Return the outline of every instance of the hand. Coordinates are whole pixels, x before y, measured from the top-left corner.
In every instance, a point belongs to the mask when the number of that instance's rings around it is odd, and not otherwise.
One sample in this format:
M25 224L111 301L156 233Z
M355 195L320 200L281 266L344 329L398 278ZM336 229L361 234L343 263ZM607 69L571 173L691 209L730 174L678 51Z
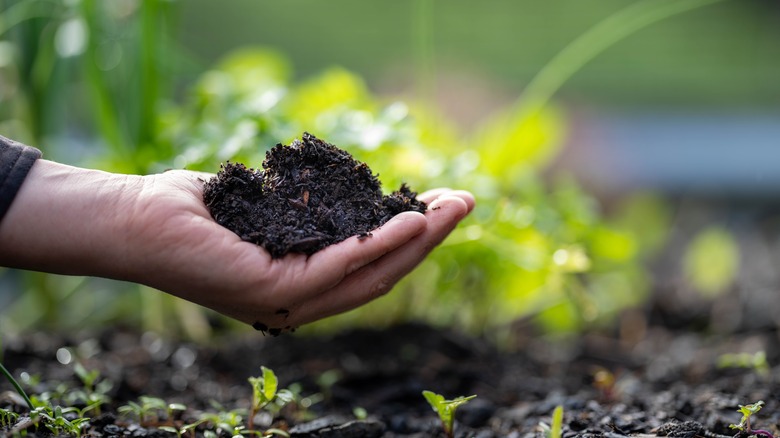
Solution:
M214 222L202 201L203 181L211 176L185 171L171 171L163 174L148 177L151 181L142 201L140 227L135 241L141 243L140 254L146 265L139 273L138 281L194 302L273 333L355 308L388 292L398 280L411 271L474 207L474 198L468 192L437 189L419 196L431 206L425 215L409 212L399 215L372 233L372 237L360 240L353 237L308 256L294 253L275 260L261 247L241 240L237 235Z
M311 255L291 254L275 260L261 247L242 241L238 236L214 222L202 201L203 181L211 175L187 171L174 171L144 177L121 175L76 168L39 159L34 166L7 215L0 225L0 265L68 274L93 275L142 283L207 307L273 333L352 309L388 292L397 281L412 270L474 208L474 198L469 192L438 189L419 195L430 206L425 215L409 212L397 216L363 240L353 237Z

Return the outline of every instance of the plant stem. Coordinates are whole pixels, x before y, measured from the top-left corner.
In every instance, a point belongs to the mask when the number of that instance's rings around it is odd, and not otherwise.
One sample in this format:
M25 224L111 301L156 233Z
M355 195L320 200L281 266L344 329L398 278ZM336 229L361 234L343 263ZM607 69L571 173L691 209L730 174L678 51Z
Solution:
M416 3L415 14L417 72L416 83L418 100L425 106L433 107L435 98L434 44L434 4L433 0L420 0Z
M554 56L536 75L528 84L517 103L515 109L520 116L530 116L542 109L548 102L552 96L564 83L587 63L608 48L632 34L652 24L675 15L725 0L645 0L630 5L606 18L577 38Z
M761 429L757 429L755 430L751 430L750 429L749 434L761 436L768 438L774 438L774 435L770 432L766 430Z
M19 394L24 400L31 411L35 409L34 405L26 393L18 382L4 366L1 362L0 364L0 371L12 385Z

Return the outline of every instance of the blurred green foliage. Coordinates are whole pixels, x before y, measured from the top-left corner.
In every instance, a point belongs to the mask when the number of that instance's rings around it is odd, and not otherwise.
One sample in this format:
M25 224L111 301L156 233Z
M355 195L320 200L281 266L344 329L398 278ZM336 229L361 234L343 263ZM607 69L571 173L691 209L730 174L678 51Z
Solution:
M363 0L298 0L294 2L243 0L231 0L226 4L209 0L189 0L182 10L180 40L201 57L213 62L237 45L260 44L276 47L293 61L298 77L307 77L335 63L360 73L372 87L398 90L411 75L419 75L421 61L432 56L422 71L432 67L441 76L475 76L506 94L519 93L553 56L609 14L637 3L664 4L687 2L620 0L445 0L396 0L392 2L367 2ZM776 78L780 76L780 31L777 2L769 0L728 1L669 19L621 40L564 85L564 97L589 105L641 107L672 105L702 108L742 105L776 108L780 93ZM429 38L420 38L421 16L430 8Z
M602 218L597 203L566 177L549 187L538 175L566 134L566 121L562 110L551 107L519 120L514 110L490 121L473 136L463 133L430 110L400 102L382 102L370 93L359 77L338 67L296 84L289 81L290 68L282 56L267 50L244 50L229 55L196 83L190 100L167 117L174 121L161 137L166 149L180 151L172 160L175 166L214 172L215 163L229 159L259 167L268 148L278 142L287 143L305 130L345 148L380 174L386 189L394 189L402 180L419 190L440 186L469 188L478 196L477 210L427 261L388 296L361 309L316 325L318 329L363 323L382 324L415 317L439 324L479 329L501 326L525 315L534 315L550 330L572 330L609 317L629 305L639 304L645 296L645 280L638 256L636 239L632 231L612 226Z
M647 296L648 281L641 261L663 242L667 218L657 200L646 195L626 202L613 219L604 217L599 204L566 175L547 180L541 176L568 133L566 111L543 99L531 107L512 107L486 121L472 132L464 132L426 104L385 101L372 94L361 77L340 67L331 68L299 81L286 57L270 49L248 48L231 52L180 91L172 78L182 71L192 72L192 62L170 41L170 29L175 21L174 6L168 1L110 2L68 0L3 2L0 34L0 133L41 147L48 158L120 172L148 173L172 167L215 172L220 162L231 160L259 168L268 149L277 143L288 143L305 131L338 145L369 164L390 191L405 181L416 190L444 186L473 190L479 203L472 215L413 273L389 295L358 310L311 325L303 330L325 330L360 324L383 325L413 318L480 332L504 328L519 318L532 317L547 331L575 331L594 324L607 323L624 308L640 304ZM194 306L141 287L97 279L72 278L10 271L1 272L0 281L20 285L23 291L13 304L5 327L41 326L70 327L121 322L183 333L201 339L209 334L205 315ZM170 313L180 316L178 325L170 324Z
M683 266L685 277L696 290L706 297L713 297L727 291L729 287L733 285L739 270L740 250L735 238L728 230L718 226L710 226L697 233L689 244L684 255Z

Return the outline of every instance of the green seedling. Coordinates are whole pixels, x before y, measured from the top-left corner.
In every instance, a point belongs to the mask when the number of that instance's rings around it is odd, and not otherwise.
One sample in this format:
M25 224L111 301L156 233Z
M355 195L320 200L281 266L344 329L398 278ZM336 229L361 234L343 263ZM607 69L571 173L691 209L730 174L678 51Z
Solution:
M66 400L69 404L82 404L86 407L82 408L82 412L95 411L96 416L101 413L101 406L109 402L111 397L107 396L113 385L109 380L100 380L100 372L97 370L87 370L80 362L75 362L74 367L74 372L82 384L82 388L73 390L68 392Z
M764 379L770 375L770 367L766 357L766 353L762 350L753 354L747 353L729 353L719 356L717 362L717 367L721 369L726 368L740 368L751 369Z
M186 431L187 433L187 429L183 428L178 428L171 426L161 426L157 429L163 431L175 434L178 438L182 438L182 436Z
M194 423L186 425L176 431L169 427L159 428L163 430L175 433L180 437L186 433L195 436L194 430L201 424L208 423L214 427L214 430L204 430L203 433L204 438L216 438L228 434L233 437L243 437L247 435L252 435L265 438L268 437L279 436L289 438L289 433L280 429L272 428L262 431L251 430L243 425L243 420L246 413L244 409L239 409L228 411L216 402L211 403L220 412L216 413L208 412L200 414L199 420Z
M182 411L186 410L186 406L178 403L167 403L163 400L159 398L146 396L141 396L138 403L130 401L127 405L120 406L117 411L121 414L135 416L142 426L155 425L160 423L163 416L167 422L171 425L175 411Z
M768 431L760 429L752 429L751 424L751 417L759 411L760 411L764 404L763 400L755 403L747 405L739 405L737 412L743 414L739 424L730 424L729 427L733 429L737 429L748 436L753 435L762 436L768 438L774 438L773 434Z
M475 398L477 395L473 395L466 397L461 397L451 400L447 400L441 395L425 390L422 394L434 410L438 415L443 427L445 434L449 437L454 437L454 417L456 409L460 406Z
M241 432L244 428L243 424L246 413L245 409L228 410L214 401L211 403L218 411L217 413L209 412L205 412L200 415L198 421L192 424L184 426L184 428L193 430L199 425L205 423L209 423L215 428L216 432L212 432L218 436L228 432L231 436L242 435Z
M45 405L47 406L39 406L30 412L30 417L33 422L41 424L55 436L59 436L65 434L80 437L83 429L87 424L90 419L85 417L78 416L69 420L65 415L72 413L78 415L78 409L74 408L64 408L57 406Z
M255 416L261 409L266 409L275 414L285 405L294 400L294 395L291 391L286 389L278 390L278 379L273 371L265 367L261 367L262 373L262 377L250 377L248 380L252 387L253 391L252 403L247 424L249 430L253 430L254 423L253 422Z
M3 408L0 408L0 427L11 427L16 424L19 418L19 414L16 413L10 410L7 410Z
M90 419L84 416L80 410L74 407L63 408L57 405L56 406L51 403L51 399L47 394L46 398L28 397L21 386L0 363L0 368L2 372L9 380L26 403L30 409L29 416L30 420L35 424L45 427L53 435L58 436L63 434L67 434L77 436L81 436L82 429L85 427ZM12 411L4 409L0 409L0 426L7 427L13 426L19 420L20 415Z
M551 425L549 426L543 423L539 424L546 438L561 438L562 434L563 418L563 407L559 405L553 410Z
M356 419L359 420L363 420L367 419L368 415L368 413L366 409L358 406L353 408L352 412Z

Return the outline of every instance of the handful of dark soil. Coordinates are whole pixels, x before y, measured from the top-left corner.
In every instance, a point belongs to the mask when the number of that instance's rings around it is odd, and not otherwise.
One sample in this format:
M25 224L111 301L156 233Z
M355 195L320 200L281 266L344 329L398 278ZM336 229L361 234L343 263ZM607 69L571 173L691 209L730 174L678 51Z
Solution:
M394 216L405 211L425 212L427 206L405 185L386 197L382 194L381 183L366 164L356 161L349 153L304 132L301 140L296 140L289 146L278 144L268 152L260 170L256 170L239 163L225 163L219 173L205 184L204 201L212 216L218 223L234 232L244 240L261 245L276 259L290 252L310 254L352 236L369 237L370 231L384 224Z

